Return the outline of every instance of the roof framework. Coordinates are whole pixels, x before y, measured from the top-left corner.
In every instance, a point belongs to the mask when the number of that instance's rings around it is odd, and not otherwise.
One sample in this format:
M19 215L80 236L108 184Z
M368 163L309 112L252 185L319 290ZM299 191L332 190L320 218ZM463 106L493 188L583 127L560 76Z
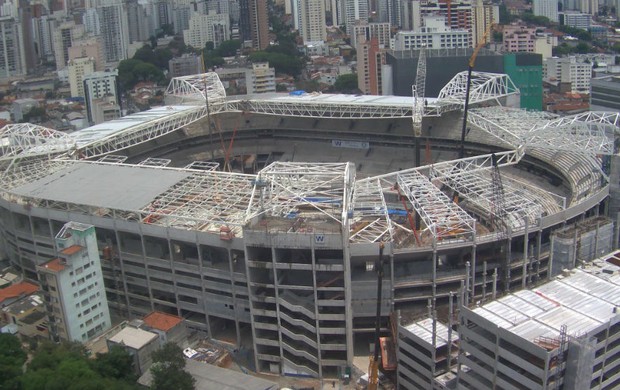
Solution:
M222 172L204 171L196 171L190 176L180 181L168 190L156 197L151 203L140 210L145 216L143 223L189 228L194 230L218 232L221 227L226 226L239 235L245 222L245 214L252 189L252 180L254 176ZM154 166L152 169L161 169Z
M492 107L480 108L473 108L469 110L468 117L468 123L473 126L489 134L514 148L524 144L524 140L529 132L533 129L543 125L549 121L557 118L557 115L542 111L526 111L521 109L497 106Z
M356 181L353 197L354 213L355 221L351 223L350 242L367 242L372 243L382 241L393 241L393 226L383 192L381 181L373 178L373 179L361 181Z
M439 240L446 239L453 239L472 240L475 233L475 220L432 183L429 178L416 171L397 175L398 185L432 234L434 238Z
M587 112L553 120L531 130L526 141L526 147L535 147L548 148L556 150L577 151L584 151L591 154L613 155L615 153L614 138L619 131L620 113L592 112Z
M412 110L411 106L352 102L340 101L342 102L331 102L320 100L312 101L306 100L297 102L285 100L271 99L258 99L229 100L227 103L228 110L233 110L262 113L274 115L315 118L335 118L339 119L354 118L403 118L412 116Z
M515 148L524 145L527 149L538 148L556 151L581 152L596 155L603 154L607 155L614 154L614 138L620 124L620 114L616 113L596 112L588 112L559 118L555 115L543 112L534 112L511 108L501 107L491 107L493 108L475 109L470 110L468 118L469 123Z
M226 97L225 89L216 72L209 72L201 74L177 77L173 78L170 82L166 92L167 98L171 100L176 104L191 104L204 105L208 97L209 103L223 103Z
M207 115L207 110L206 106L197 106L192 108L175 112L171 107L171 115L149 121L140 123L118 132L115 132L103 138L78 146L77 153L80 157L87 158L92 158L99 157L125 149L149 141L180 129L194 122L199 120Z
M259 172L252 191L252 198L247 210L247 220L261 215L290 218L306 215L322 215L341 224L345 224L346 211L350 207L349 203L352 197L353 181L354 170L350 163L312 163L274 162Z
M29 123L19 123L17 124L9 124L0 129L0 160L9 160L18 157L22 157L42 155L56 155L64 152L68 150L74 145L75 141L65 133Z
M543 215L543 207L538 203L537 196L532 196L518 187L513 185L509 179L503 178L504 196L504 207L506 218L505 223L509 227L511 232L516 232L525 228L526 223L532 225ZM492 204L493 194L493 182L489 170L485 171L477 171L469 173L465 172L461 175L452 175L441 180L444 184L452 189L478 209L483 211L489 216L495 208Z
M438 163L430 166L430 175L431 179L437 178L441 179L446 178L457 178L462 175L482 170L487 170L493 168L493 154L486 154L472 157ZM519 162L523 155L523 149L494 153L498 167L514 165Z
M500 98L520 93L508 75L482 72L472 72L471 77L470 104L474 104L489 101L496 101ZM439 94L438 98L441 104L458 104L460 107L464 105L467 86L467 71L456 74L451 81L443 87Z

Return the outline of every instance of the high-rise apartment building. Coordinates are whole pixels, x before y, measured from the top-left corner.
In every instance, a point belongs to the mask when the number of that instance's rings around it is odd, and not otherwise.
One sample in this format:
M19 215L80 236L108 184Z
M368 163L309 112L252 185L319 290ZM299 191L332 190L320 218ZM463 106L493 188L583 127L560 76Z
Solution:
M53 47L56 64L56 69L59 70L63 69L67 66L69 59L69 49L73 44L73 42L83 37L85 31L83 25L76 24L74 21L64 21L53 31Z
M104 45L104 52L106 63L115 63L127 58L127 51L130 41L126 8L124 4L118 1L111 0L97 7L97 12L101 31L101 35Z
M471 34L468 30L462 29L451 29L446 26L445 19L440 16L428 16L424 18L425 27L417 31L400 31L395 35L394 44L394 50L407 50L424 48L431 49L466 48L471 46Z
M324 0L300 0L300 8L301 19L300 34L303 39L304 43L311 42L325 41L327 39L327 35L325 13L325 4Z
M570 83L571 87L570 91L576 93L589 94L591 85L592 73L592 63L588 62L578 62L576 56L559 58L555 57L545 59L543 63L543 76L544 80L552 81L562 83Z
M0 17L0 79L8 79L26 74L26 67L25 58L23 55L23 48L24 44L20 29L18 24L14 18L9 16Z
M102 333L111 326L111 322L101 268L101 265L94 226L75 222L66 223L55 238L58 257L37 267L41 287L44 294L48 311L50 336L56 341L64 340L69 341L86 341Z
M222 42L230 39L230 35L229 14L218 14L212 13L205 15L194 12L189 22L189 29L183 31L184 40L185 44L198 49L204 48L207 42L213 42L214 47L218 47Z
M482 0L475 0L472 4L473 23L472 24L472 41L473 47L483 40L485 31L493 24L499 23L499 5L491 3L486 3ZM490 33L484 43L488 43L492 41L492 36Z
M369 10L368 8L369 4L367 0L340 0L343 13L341 23L345 25L346 30L347 34L351 35L353 33L353 29L356 24L361 23L363 24L368 22L369 14Z
M382 67L386 62L386 50L379 45L377 37L369 40L360 41L357 46L357 53L358 59L357 64L358 86L363 94L372 95L382 95Z
M72 46L68 49L69 61L76 59L76 58L87 57L93 58L95 62L95 71L104 71L104 58L102 41L97 37L92 37L74 41Z
M533 11L534 15L547 17L551 21L557 23L559 21L558 12L558 2L554 0L533 0Z
M503 41L504 51L511 52L534 52L536 39L536 27L529 27L522 25L505 25L503 32Z
M118 69L111 72L95 72L89 75L84 76L84 86L85 100L88 119L90 124L95 124L103 122L103 115L97 115L96 109L100 103L105 103L105 106L109 106L111 102L115 106L114 111L119 113L112 116L120 117L120 98L117 86ZM109 108L107 111L110 112Z
M269 44L269 38L268 33L269 25L266 0L240 0L239 4L240 10L240 17L239 24L241 37L243 40L252 42L252 47L256 50L264 50Z
M69 82L71 94L72 97L85 97L83 79L85 75L89 75L95 71L95 60L91 57L81 57L69 61L68 66Z
M377 38L378 44L386 49L390 47L390 43L391 29L390 23L361 23L354 26L353 33L351 37L351 44L356 48L358 41L362 36L362 41L369 40L373 38Z

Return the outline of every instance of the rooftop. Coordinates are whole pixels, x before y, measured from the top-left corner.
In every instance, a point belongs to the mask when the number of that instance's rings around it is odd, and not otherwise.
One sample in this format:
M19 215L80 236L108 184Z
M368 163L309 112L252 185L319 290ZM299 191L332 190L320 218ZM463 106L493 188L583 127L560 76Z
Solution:
M182 318L177 316L161 312L156 311L149 314L143 318L144 323L152 328L167 332L168 331L177 325L182 322Z
M65 264L64 264L62 259L58 258L56 258L40 266L41 268L54 272L59 272L65 269Z
M43 300L39 294L33 294L24 299L22 299L6 307L5 310L10 314L18 316L23 313L29 311L33 308L43 305Z
M499 327L506 329L527 340L535 343L542 338L558 338L561 326L566 325L568 335L578 337L589 333L616 316L615 309L620 303L620 267L614 265L620 252L616 252L596 260L584 268L571 270L568 274L561 276L532 290L522 290L475 308L473 311Z
M21 282L0 290L0 304L6 300L12 298L16 298L26 296L34 293L40 289L37 285L27 282Z
M128 326L124 328L114 336L108 339L110 342L131 348L137 350L142 348L150 343L154 340L158 338L158 335L152 332Z
M65 255L70 256L77 253L81 251L84 247L83 247L79 245L72 245L62 250L61 253Z

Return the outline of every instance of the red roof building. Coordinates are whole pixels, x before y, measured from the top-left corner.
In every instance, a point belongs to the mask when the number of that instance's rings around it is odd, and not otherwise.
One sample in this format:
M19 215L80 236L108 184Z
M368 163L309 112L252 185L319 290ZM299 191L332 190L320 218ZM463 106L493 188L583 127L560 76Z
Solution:
M0 305L4 306L10 304L16 300L32 294L39 290L39 288L37 285L27 282L21 282L0 290Z

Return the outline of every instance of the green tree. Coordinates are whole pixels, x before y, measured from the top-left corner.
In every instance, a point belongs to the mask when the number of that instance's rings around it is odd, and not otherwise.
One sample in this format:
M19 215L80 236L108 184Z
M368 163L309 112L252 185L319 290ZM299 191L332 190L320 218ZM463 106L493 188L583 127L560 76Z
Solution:
M340 75L336 80L334 87L335 92L352 93L358 89L358 79L357 74L350 73L352 74L348 74Z
M118 346L113 346L108 353L98 353L96 359L92 362L93 369L103 377L117 378L129 382L135 382L136 378L133 359L124 349Z
M126 370L131 370L131 357L124 351L111 350L110 356L103 357L99 355L96 359L89 359L86 350L80 343L70 343L54 344L50 342L44 342L37 350L21 379L22 390L105 390L109 389L128 390L136 390L135 377Z
M144 45L143 47L137 50L133 57L133 59L149 63L154 63L156 59L155 56L153 49L149 46L148 45Z
M241 48L241 41L239 40L228 40L223 42L222 42L217 49L218 55L221 57L228 57L236 55L237 51Z
M190 374L183 370L186 365L181 348L174 343L168 342L160 349L152 353L153 366L151 368L152 377L151 390L191 390L195 389L195 380Z
M12 389L20 389L20 378L22 374L22 367L27 358L26 354L21 347L21 344L19 340L16 336L8 334L0 334L0 388L9 390Z

